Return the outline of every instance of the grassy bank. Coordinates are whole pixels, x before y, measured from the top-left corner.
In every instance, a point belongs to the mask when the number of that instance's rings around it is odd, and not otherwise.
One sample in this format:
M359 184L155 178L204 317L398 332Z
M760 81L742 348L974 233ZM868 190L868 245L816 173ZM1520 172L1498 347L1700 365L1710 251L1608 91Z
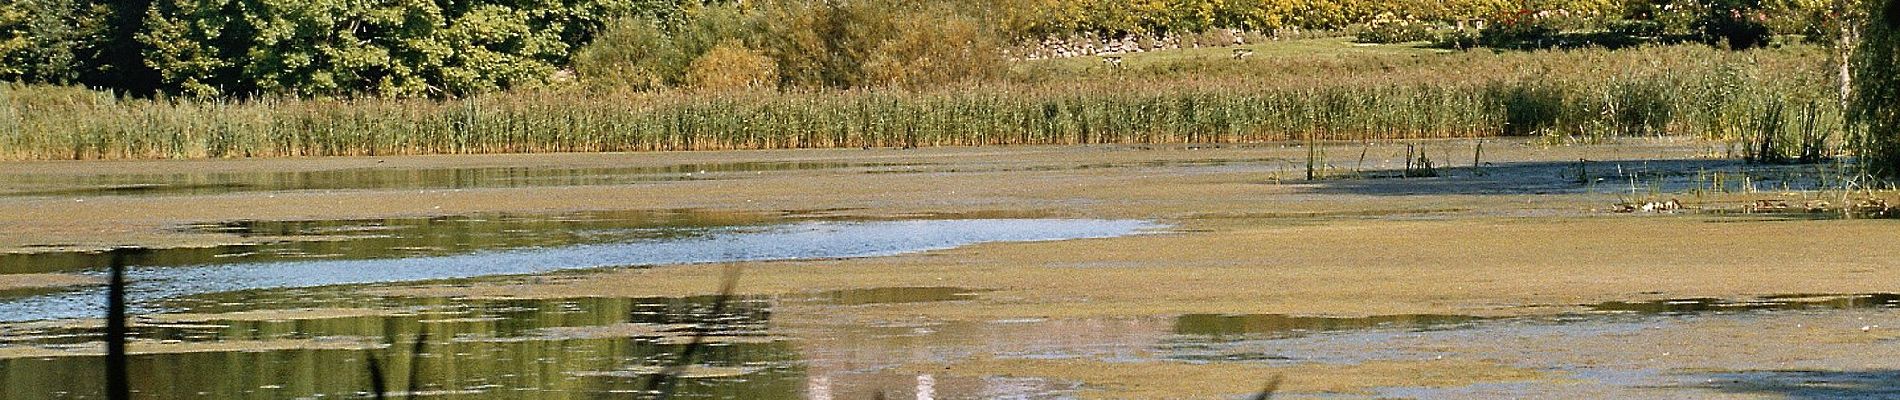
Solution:
M747 149L831 147L1123 143L1235 143L1308 138L1378 140L1532 134L1557 138L1684 134L1736 140L1763 130L1755 117L1771 106L1812 113L1822 126L1838 126L1839 114L1822 49L1801 46L1730 53L1692 45L1613 50L1444 53L1404 46L1354 46L1338 38L1254 45L1260 56L1236 61L1223 50L1196 49L1131 55L1120 69L1089 59L1018 61L1005 77L981 84L911 91L597 92L576 87L514 92L454 100L306 100L279 98L237 102L125 99L81 89L0 86L0 159L104 159Z

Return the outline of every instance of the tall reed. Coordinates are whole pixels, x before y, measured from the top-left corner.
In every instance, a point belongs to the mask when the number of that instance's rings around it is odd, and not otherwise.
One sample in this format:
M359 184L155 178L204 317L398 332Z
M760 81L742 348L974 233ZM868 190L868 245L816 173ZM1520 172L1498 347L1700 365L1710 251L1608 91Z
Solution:
M0 159L107 159L565 152L1134 143L1233 143L1287 140L1392 140L1510 135L1589 136L1689 134L1734 139L1746 133L1754 103L1768 99L1830 96L1829 83L1801 77L1824 67L1810 50L1760 50L1741 54L1678 46L1613 51L1591 50L1366 58L1313 56L1318 68L1273 59L1206 66L1189 60L1162 68L1109 75L1080 71L1064 78L1018 76L987 83L918 91L882 90L699 93L691 92L596 92L581 90L526 91L452 100L322 100L271 98L244 101L132 100L76 89L0 85ZM1815 112L1827 121L1839 119L1838 106L1824 103Z

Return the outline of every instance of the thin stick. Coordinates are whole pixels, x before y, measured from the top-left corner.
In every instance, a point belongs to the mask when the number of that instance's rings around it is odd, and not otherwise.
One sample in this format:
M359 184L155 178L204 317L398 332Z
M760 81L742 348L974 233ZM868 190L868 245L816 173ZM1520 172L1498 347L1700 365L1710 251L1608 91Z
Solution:
M408 382L407 399L414 400L417 396L421 389L421 372L422 368L421 359L428 336L427 331L420 331L412 348Z
M1276 391L1277 392L1282 382L1283 375L1275 374L1267 382L1262 390L1254 396L1249 399L1253 400L1270 400Z
M143 252L143 248L131 247L119 247L110 251L110 271L105 338L107 349L105 361L107 398L111 400L127 400L131 398L130 393L128 360L126 352L126 344L128 333L125 292L126 294L125 269L130 259Z
M368 363L368 372L370 375L373 397L378 400L385 400L387 395L387 385L385 377L385 372L381 366L380 361L374 354L369 354L366 352Z
M691 364L696 353L703 347L712 330L711 321L695 327L692 339L685 347L677 359L649 382L647 391L656 393L657 400L664 400L670 397L677 381L676 377L682 375ZM716 318L724 313L734 294L742 268L734 264L725 268L719 293L716 297L709 317Z

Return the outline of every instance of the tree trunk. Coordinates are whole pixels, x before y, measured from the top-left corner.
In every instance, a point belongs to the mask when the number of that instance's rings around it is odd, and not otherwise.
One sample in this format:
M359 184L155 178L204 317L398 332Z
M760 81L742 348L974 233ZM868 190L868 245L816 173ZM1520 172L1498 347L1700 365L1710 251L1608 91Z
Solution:
M1839 100L1843 109L1847 108L1852 96L1852 68L1851 63L1853 51L1858 41L1858 31L1852 21L1843 21L1841 29L1841 37L1837 44L1839 75Z

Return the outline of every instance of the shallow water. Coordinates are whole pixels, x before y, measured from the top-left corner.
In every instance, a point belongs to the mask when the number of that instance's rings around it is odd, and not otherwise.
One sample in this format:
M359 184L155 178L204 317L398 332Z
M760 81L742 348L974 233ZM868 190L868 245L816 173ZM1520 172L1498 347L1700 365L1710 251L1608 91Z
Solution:
M1900 294L1886 293L1849 295L1805 294L1778 295L1739 301L1711 298L1691 298L1627 302L1619 301L1602 303L1590 306L1591 310L1607 312L1624 312L1666 314L1675 314L1777 310L1807 310L1885 308L1900 308Z
M736 162L688 164L641 167L583 168L491 167L423 169L364 168L292 172L219 172L152 174L54 175L0 174L0 187L15 188L0 191L0 196L89 196L204 195L241 192L308 190L507 188L559 186L617 185L630 183L744 178L747 174L781 171L861 168L873 169L910 165L905 164L830 162Z
M1363 317L1326 317L1292 316L1280 314L1253 314L1233 315L1211 314L1191 314L1176 317L1174 330L1177 334L1207 336L1215 338L1240 337L1271 337L1294 336L1318 332L1375 329L1427 329L1455 327L1483 319L1470 316L1417 314L1411 315L1386 315Z
M1059 219L969 219L961 220L859 221L819 221L764 225L707 227L649 235L605 235L619 240L517 248L476 249L467 252L392 258L353 258L349 257L294 259L275 257L253 262L239 258L205 260L201 263L171 262L157 266L136 262L127 269L128 299L135 313L163 311L153 305L156 300L206 293L264 289L431 280L542 273L600 267L880 256L950 248L986 242L1057 240L1122 236L1160 227L1157 223L1131 220ZM0 301L0 321L75 318L103 314L103 288L86 289ZM23 268L0 266L0 271L33 270L31 266Z
M904 398L1074 398L1077 384L1028 376L986 378L897 372L905 362L958 359L975 352L1001 358L1107 360L1113 362L1182 361L1196 363L1358 363L1381 360L1424 360L1465 352L1523 363L1580 380L1566 385L1626 395L1662 385L1684 385L1661 393L1692 399L1714 385L1773 385L1794 375L1772 371L1684 375L1644 364L1574 364L1573 357L1603 357L1603 351L1580 351L1560 356L1524 354L1514 343L1547 339L1554 343L1632 340L1665 329L1708 321L1745 321L1814 312L1817 308L1649 308L1586 312L1556 317L1480 318L1450 315L1408 315L1334 318L1273 315L1192 315L1173 318L1017 320L941 324L833 326L823 341L805 342L774 336L776 307L786 306L855 307L897 303L966 301L972 290L950 287L895 287L737 298L718 308L713 297L612 299L600 298L545 299L361 298L345 287L205 294L168 300L171 305L207 316L150 320L133 326L135 339L228 344L229 348L201 352L133 355L134 385L146 399L363 397L368 387L367 358L377 357L398 394L406 390L413 368L419 392L435 397L469 399L649 398L642 391L659 367L673 363L697 328L709 333L709 347L701 348L675 398ZM97 398L98 355L0 359L0 393L11 399ZM72 351L96 349L100 328L82 323L0 325L1 346L34 346ZM1533 397L1552 388L1533 384L1483 384L1465 387L1379 389L1381 395L1424 398ZM1879 295L1789 295L1772 297L1829 309L1896 310L1900 306ZM282 309L309 309L380 310L376 313L275 319L223 317L214 313ZM245 350L246 344L259 339L365 343L369 349ZM1866 376L1812 378L1827 382L1866 383ZM1619 351L1641 357L1647 347ZM1686 304L1689 299L1656 302ZM423 339L420 356L412 350Z
M229 235L229 244L209 247L170 248L146 250L137 258L140 267L186 266L304 260L379 259L460 254L479 251L680 238L700 236L717 229L751 227L791 222L782 215L694 210L631 210L627 211L596 211L553 214L506 214L332 220L263 221L245 220L184 225L173 229L180 233ZM51 252L0 254L0 273L78 272L103 270L111 256L103 252L55 251Z
M136 326L135 339L231 344L229 349L202 352L132 355L130 368L140 399L264 399L362 396L370 388L369 357L377 357L396 396L413 389L430 397L499 399L555 399L627 396L646 388L653 368L672 364L684 345L677 339L684 333L664 331L579 335L563 334L561 329L615 326L619 324L694 324L711 328L713 343L698 350L694 370L719 372L681 384L676 398L796 398L803 379L794 346L781 340L734 340L760 334L771 314L762 299L741 299L712 314L710 297L675 299L582 299L471 301L443 299L295 300L307 304L370 306L375 302L391 311L385 315L255 321L209 320ZM0 397L13 399L99 398L100 358L95 355L0 359ZM246 351L241 341L286 339L364 342L372 348ZM56 348L85 347L81 344L58 345L63 339L99 336L97 328L57 328L6 332L8 337L38 337L34 344ZM241 296L219 295L198 299L209 302L247 300ZM285 296L259 296L287 300Z

